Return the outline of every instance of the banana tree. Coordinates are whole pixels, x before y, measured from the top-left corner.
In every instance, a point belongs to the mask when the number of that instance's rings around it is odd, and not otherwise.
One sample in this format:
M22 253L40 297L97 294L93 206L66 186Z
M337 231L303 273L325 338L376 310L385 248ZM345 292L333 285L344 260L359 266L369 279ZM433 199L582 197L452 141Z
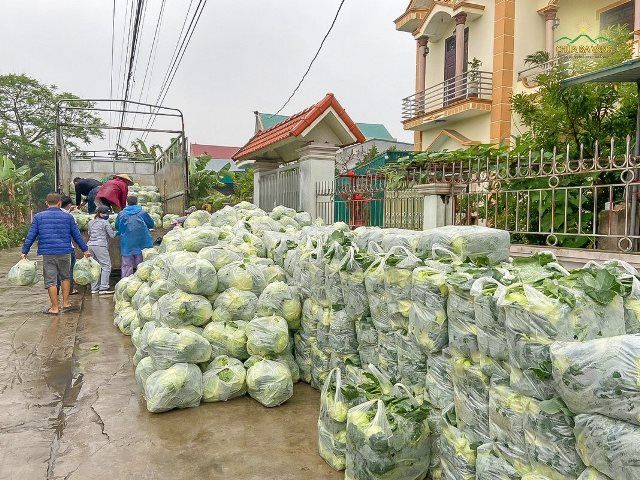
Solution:
M34 185L43 175L43 172L32 176L29 167L25 165L18 167L6 156L1 158L0 167L0 215L7 220L18 223L25 213L29 205L31 190Z

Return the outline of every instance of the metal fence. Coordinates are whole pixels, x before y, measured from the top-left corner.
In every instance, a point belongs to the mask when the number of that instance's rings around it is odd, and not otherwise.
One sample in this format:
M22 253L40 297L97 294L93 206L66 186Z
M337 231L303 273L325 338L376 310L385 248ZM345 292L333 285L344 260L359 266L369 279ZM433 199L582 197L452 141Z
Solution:
M575 153L568 146L560 151L532 151L525 155L504 155L494 158L478 158L466 161L434 163L407 171L405 183L424 184L445 184L450 187L453 210L453 223L459 225L479 224L511 231L513 243L578 248L588 248L608 251L631 252L638 250L640 215L637 203L640 167L640 158L631 153L631 141L628 137L622 145L616 145L613 140L603 148L598 143L589 149L582 145Z
M258 199L259 207L268 212L278 205L282 205L293 209L300 210L300 175L298 163L293 165L286 166L270 171L260 173L259 182L259 197Z
M341 175L331 182L317 182L316 187L316 205L317 215L327 223L340 222L346 223L352 228L363 226L378 226L388 228L422 229L424 197L413 188L387 188L385 177L381 175Z

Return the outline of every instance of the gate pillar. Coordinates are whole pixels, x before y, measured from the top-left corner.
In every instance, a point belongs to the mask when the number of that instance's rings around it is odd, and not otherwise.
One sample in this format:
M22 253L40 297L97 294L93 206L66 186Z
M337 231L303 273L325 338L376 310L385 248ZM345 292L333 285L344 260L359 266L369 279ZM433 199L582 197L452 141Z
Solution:
M415 185L414 189L422 195L424 195L423 218L423 230L429 230L434 228L454 224L453 200L452 196L464 190L466 186L453 186L449 183L434 183L430 184Z
M313 218L317 217L316 186L317 182L330 182L334 181L335 174L336 154L339 148L335 145L327 144L312 143L297 150L299 157L299 187L300 209L309 213Z

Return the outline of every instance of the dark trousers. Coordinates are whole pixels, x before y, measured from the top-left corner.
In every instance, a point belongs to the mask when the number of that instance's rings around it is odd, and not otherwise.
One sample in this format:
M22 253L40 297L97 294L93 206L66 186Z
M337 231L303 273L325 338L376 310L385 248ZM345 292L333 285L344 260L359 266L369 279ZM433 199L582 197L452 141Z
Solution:
M97 186L90 191L86 198L87 200L87 209L88 213L92 214L96 211L97 205L96 207L95 199L99 189L100 189L100 186Z

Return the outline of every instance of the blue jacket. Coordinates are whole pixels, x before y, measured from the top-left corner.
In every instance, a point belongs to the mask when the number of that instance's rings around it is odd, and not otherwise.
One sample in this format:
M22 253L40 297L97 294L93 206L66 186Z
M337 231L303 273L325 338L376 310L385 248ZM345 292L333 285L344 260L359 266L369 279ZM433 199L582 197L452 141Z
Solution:
M71 239L75 242L84 253L88 250L87 246L81 235L77 225L73 216L57 207L49 207L49 208L35 215L23 245L22 249L22 253L27 254L36 239L38 239L38 247L37 251L38 255L57 255L70 254L73 250Z
M123 209L116 217L115 226L120 235L120 251L122 256L140 255L143 249L152 247L153 240L149 230L154 228L154 222L150 215L138 205L131 205Z

